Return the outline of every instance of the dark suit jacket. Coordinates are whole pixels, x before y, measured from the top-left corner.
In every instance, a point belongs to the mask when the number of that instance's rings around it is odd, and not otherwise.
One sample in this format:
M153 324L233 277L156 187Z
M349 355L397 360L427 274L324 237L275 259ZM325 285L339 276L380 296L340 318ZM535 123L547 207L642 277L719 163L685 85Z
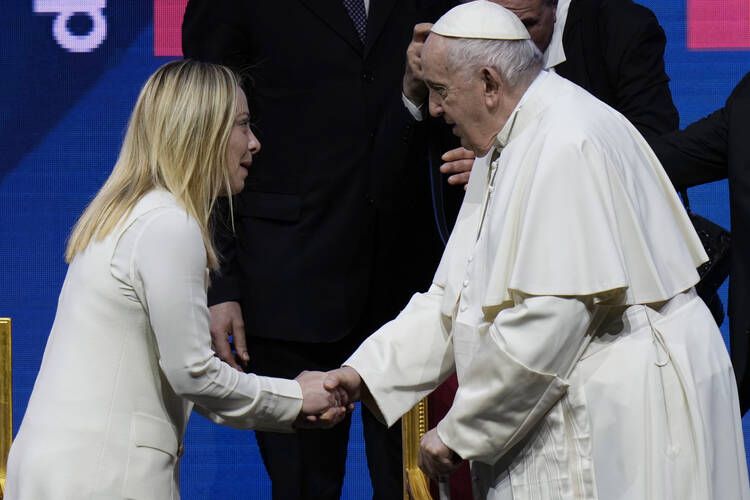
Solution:
M657 19L650 10L629 0L572 0L563 33L563 45L567 60L554 68L557 73L584 88L601 100L620 112L648 139L676 129L680 123L678 113L673 103L663 60L666 37Z
M224 251L223 276L214 278L210 296L211 304L236 299L242 303L247 334L270 338L310 342L337 340L357 330L371 330L395 316L413 292L427 288L442 251L435 229L426 163L415 159L417 135L413 120L400 100L406 48L416 22L432 21L448 8L444 2L421 0L373 0L369 9L366 43L361 43L341 0L190 0L183 23L183 51L186 57L227 64L252 75L252 85L246 85L251 113L262 149L246 180L244 191L236 197L236 240L223 227Z
M741 408L744 414L750 407L750 366L747 361L750 350L750 136L750 73L748 73L734 89L723 108L679 131L668 134L657 141L652 141L652 146L672 181L679 189L725 178L729 180L729 196L732 237L728 311L730 323L730 351L739 387Z

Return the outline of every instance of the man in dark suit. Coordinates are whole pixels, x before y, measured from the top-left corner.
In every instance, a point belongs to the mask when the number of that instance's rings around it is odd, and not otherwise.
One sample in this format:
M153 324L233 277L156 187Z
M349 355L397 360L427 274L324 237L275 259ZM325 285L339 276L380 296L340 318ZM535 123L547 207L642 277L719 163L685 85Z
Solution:
M654 14L647 8L628 0L571 0L564 24L562 42L565 53L565 61L554 66L557 73L584 88L595 96L623 114L641 133L647 140L677 128L679 124L679 115L673 103L663 59L666 40L664 32Z
M732 234L731 245L728 312L730 328L730 353L738 384L742 415L750 408L750 365L747 360L750 353L750 264L750 73L748 73L735 88L721 109L679 131L671 132L651 144L673 183L679 189L717 180L727 178L729 186L729 202Z
M255 0L189 0L183 24L183 51L186 57L222 63L252 75L252 85L246 85L253 120L263 149L247 178L244 191L235 198L235 238L223 223L217 223L224 258L221 274L213 278L209 296L215 350L224 359L259 374L289 378L306 369L335 369L371 331L396 315L414 291L426 289L443 248L434 229L427 167L413 156L420 134L400 98L404 56L415 22L434 20L450 6L449 2L416 0ZM348 422L328 431L304 430L292 435L256 434L263 459L271 479L274 499L340 498L349 429ZM363 407L363 420L374 498L391 500L402 495L400 425L388 431ZM232 333L237 358L230 351L227 335Z
M546 67L582 87L627 117L647 140L678 128L679 116L673 103L663 60L666 37L654 14L648 9L630 0L492 0L517 14L524 23L533 40L544 54ZM454 184L466 183L473 158L463 148L446 153L441 171L451 175L448 182Z

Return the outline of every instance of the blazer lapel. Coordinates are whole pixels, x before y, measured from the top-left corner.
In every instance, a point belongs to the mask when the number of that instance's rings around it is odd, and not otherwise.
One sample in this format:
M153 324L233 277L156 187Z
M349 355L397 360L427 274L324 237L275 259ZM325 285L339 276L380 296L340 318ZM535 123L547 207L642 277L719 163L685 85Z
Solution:
M304 5L340 36L360 54L363 52L363 45L359 38L352 21L343 5L342 0L300 0Z
M379 36L389 17L397 0L370 0L367 25L364 54L367 55Z

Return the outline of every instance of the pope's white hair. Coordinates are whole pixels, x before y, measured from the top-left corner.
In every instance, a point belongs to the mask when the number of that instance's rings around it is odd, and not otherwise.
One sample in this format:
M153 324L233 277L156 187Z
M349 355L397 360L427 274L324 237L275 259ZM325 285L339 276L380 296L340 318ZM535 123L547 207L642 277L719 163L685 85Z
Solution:
M532 40L498 40L455 38L448 38L449 43L446 53L446 62L449 68L456 70L466 75L473 73L484 66L494 68L507 82L512 89L520 85L528 85L543 67L543 56Z

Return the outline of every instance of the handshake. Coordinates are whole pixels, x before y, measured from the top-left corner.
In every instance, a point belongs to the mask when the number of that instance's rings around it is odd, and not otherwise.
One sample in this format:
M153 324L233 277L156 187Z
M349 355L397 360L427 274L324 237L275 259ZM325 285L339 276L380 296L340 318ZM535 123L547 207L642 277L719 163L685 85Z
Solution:
M362 394L362 380L358 373L350 367L345 367L327 372L302 371L295 379L301 386L303 398L302 409L294 424L294 428L329 428L339 423L354 409L353 403L361 399Z
M357 371L350 367L344 367L327 372L314 372L304 371L295 378L302 388L303 398L302 409L295 423L295 428L330 428L345 418L353 409L353 402L368 397L367 389ZM464 460L446 445L439 436L435 427L421 437L418 461L420 467L428 476L438 479L443 479L460 466Z

